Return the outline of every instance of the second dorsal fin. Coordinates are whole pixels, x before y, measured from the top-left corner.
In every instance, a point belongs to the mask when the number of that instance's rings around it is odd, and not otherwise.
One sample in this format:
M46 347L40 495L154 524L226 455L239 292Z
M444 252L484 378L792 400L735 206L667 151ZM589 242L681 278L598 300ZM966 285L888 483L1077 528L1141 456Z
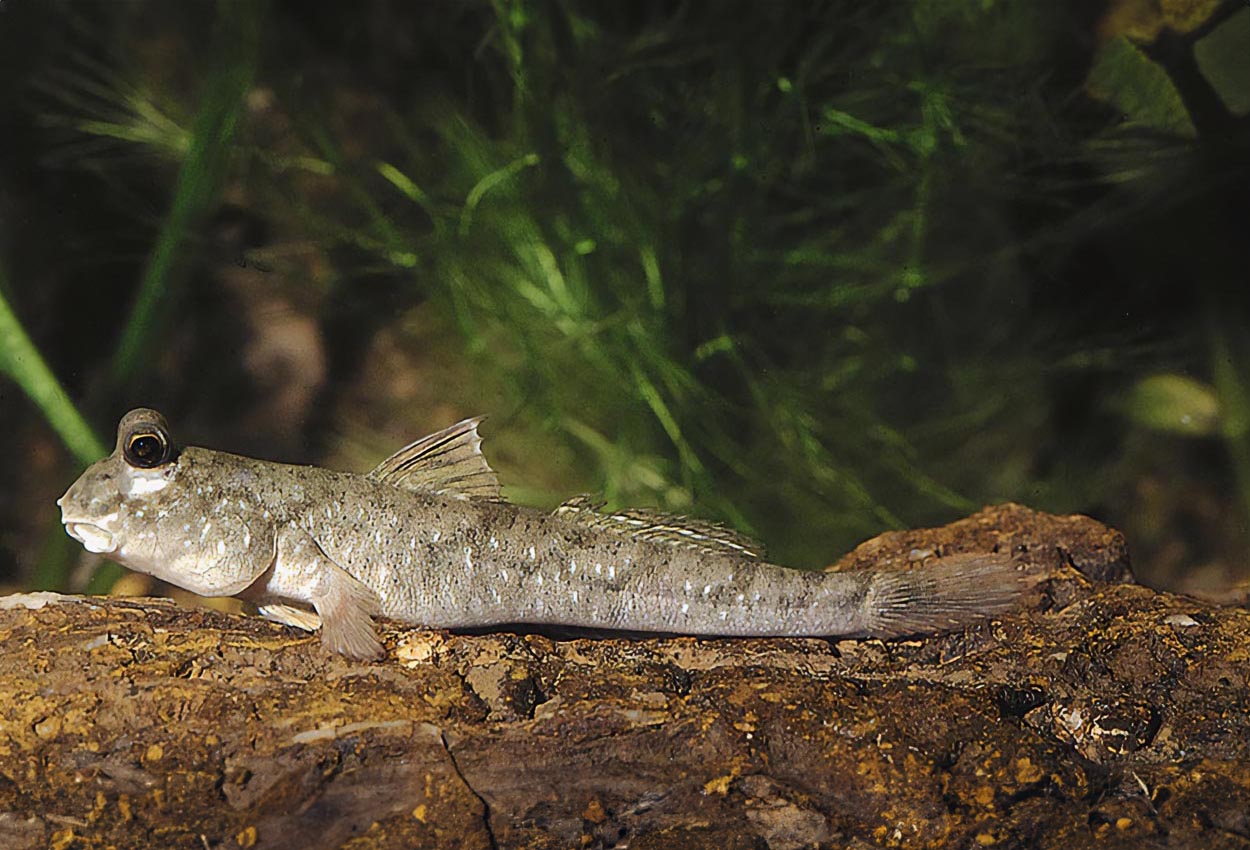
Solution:
M496 475L481 452L481 438L476 431L481 417L467 419L411 443L384 460L367 475L370 479L404 489L450 495L471 499L500 499L500 486Z
M758 560L764 557L763 547L752 539L733 530L712 522L645 509L630 509L608 513L599 512L603 502L597 502L588 495L580 495L567 500L555 509L554 514L586 526L610 531L639 539L656 541L715 554L732 555Z

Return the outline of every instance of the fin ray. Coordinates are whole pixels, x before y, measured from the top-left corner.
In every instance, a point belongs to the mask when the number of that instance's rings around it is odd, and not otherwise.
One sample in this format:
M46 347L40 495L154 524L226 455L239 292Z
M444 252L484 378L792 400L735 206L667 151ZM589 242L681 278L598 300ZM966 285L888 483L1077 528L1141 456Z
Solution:
M948 631L1010 610L1037 579L1020 571L1006 554L959 553L943 557L924 567L883 570L870 584L870 601L866 613L867 625L863 633L873 637L895 637L912 634Z
M263 618L311 632L316 631L321 626L321 618L315 612L291 605L276 603L259 605L258 610Z
M380 608L379 598L372 590L335 564L323 577L322 593L313 602L321 621L320 635L323 645L335 652L355 660L377 660L386 654L375 633L372 617Z
M638 539L655 541L714 554L735 555L754 560L762 560L764 553L762 545L743 534L713 522L647 509L630 509L608 513L601 512L602 502L584 494L569 499L557 507L553 514L591 528L602 529Z
M476 430L482 418L474 416L411 443L384 460L367 475L371 479L403 489L449 495L470 499L500 499L500 487L497 476L481 452L481 438Z

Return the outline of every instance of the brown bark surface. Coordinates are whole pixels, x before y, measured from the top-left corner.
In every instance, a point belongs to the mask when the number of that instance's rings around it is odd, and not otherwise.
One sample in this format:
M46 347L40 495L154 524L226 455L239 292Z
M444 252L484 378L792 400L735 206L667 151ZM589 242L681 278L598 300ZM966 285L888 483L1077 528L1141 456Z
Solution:
M0 848L535 848L1078 847L1248 847L1250 838L1250 615L1126 584L1128 558L1121 535L1084 517L1052 517L1009 504L943 528L882 535L846 556L839 568L920 559L930 552L1007 551L1046 579L1016 615L954 633L914 640L556 640L534 635L461 635L387 627L388 660L364 665L326 655L314 638L255 618L180 608L166 601L26 596L0 602Z

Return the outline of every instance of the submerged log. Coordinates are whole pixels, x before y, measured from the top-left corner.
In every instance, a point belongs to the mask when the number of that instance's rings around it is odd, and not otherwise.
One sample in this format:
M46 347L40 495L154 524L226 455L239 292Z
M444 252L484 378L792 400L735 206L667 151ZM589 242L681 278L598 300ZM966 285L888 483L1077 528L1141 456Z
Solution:
M1250 615L1131 585L1123 537L1085 517L1052 517L1009 504L943 528L882 535L846 556L841 569L960 551L1006 551L1046 579L1017 614L950 634L907 640L716 639L568 640L517 634L465 635L387 627L388 660L365 665L326 655L316 638L254 618L181 608L165 600L87 598L32 594L0 601L0 848L28 848L583 848L1034 847L1250 847Z

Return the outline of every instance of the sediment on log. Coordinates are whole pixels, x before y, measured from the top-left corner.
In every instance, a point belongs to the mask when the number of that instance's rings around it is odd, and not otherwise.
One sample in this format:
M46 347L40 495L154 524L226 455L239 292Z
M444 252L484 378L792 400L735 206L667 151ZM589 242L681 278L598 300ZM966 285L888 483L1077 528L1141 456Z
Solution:
M560 640L517 634L457 635L387 626L388 660L365 665L326 655L314 638L255 618L180 608L165 600L28 596L0 598L0 842L3 848L544 848L1054 847L1250 847L1250 615L1131 585L1123 537L1086 517L1053 517L1008 504L942 528L883 535L849 553L838 568L922 559L928 552L1003 551L1045 578L1018 613L950 634L910 640Z

